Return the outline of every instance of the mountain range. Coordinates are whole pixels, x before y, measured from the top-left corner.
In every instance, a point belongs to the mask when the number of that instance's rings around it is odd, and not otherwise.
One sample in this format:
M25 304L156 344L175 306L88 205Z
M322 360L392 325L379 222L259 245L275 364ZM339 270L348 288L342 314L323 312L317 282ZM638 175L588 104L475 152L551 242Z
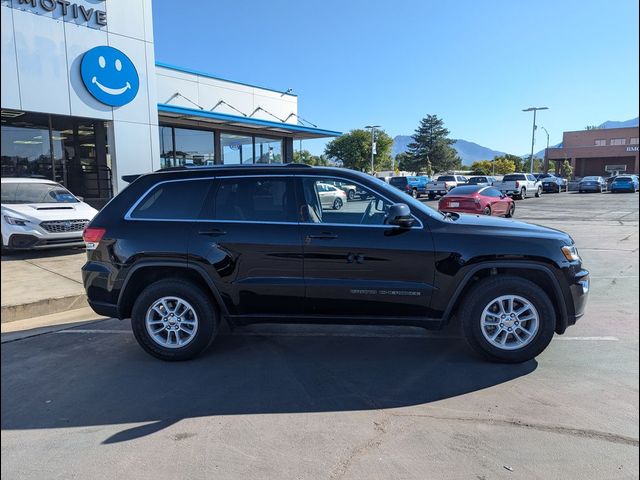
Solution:
M505 152L492 149L464 139L455 139L455 143L452 145L462 160L463 165L469 165L476 161L491 159L497 156L504 155ZM394 138L392 146L392 155L394 156L408 150L408 146L412 141L412 137L408 135L399 135ZM602 129L615 128L633 127L639 125L639 117L624 121L605 121L597 127ZM544 148L533 155L540 158L544 157ZM555 145L550 145L550 148L559 147L563 144L560 143ZM529 154L525 154L524 156L528 157Z

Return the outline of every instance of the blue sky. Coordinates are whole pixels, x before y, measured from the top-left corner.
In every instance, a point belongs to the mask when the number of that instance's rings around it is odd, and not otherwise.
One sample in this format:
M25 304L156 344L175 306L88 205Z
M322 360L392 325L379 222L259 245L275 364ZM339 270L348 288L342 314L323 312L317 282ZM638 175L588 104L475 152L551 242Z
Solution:
M254 1L176 2L172 0L153 0L156 60L204 71L224 78L284 90L291 88L299 97L299 115L322 128L345 131L372 123L382 125L389 135L412 134L422 116L433 113L443 118L453 138L463 138L494 149L523 154L530 150L531 114L520 111L529 106L548 106L551 110L539 114L538 124L546 127L551 136L551 145L561 141L563 131L580 129L609 120L626 120L638 116L638 0L487 1L344 1ZM305 141L302 147L321 154L324 141ZM545 147L546 138L543 133L536 139L536 150Z

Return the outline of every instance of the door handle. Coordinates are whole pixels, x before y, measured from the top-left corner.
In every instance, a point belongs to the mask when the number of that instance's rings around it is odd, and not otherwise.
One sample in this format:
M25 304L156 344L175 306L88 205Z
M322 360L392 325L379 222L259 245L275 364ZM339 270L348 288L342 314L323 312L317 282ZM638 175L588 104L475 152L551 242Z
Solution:
M337 236L339 235L327 232L326 233L316 234L311 234L307 235L307 240L314 239L335 239L339 237Z
M210 236L221 236L226 234L227 232L223 230L215 228L216 229L198 231L199 235Z

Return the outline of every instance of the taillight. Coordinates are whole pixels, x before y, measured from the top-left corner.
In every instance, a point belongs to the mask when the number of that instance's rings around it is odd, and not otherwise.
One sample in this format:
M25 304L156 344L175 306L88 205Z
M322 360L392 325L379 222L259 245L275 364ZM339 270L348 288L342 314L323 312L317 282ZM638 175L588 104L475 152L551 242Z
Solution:
M520 188L520 185L518 181L516 181L515 184L515 188Z
M406 190L410 190L411 188L409 184L408 183L405 187Z
M87 227L83 232L83 240L85 243L86 249L91 250L96 249L99 243L105 234L107 230L105 228Z

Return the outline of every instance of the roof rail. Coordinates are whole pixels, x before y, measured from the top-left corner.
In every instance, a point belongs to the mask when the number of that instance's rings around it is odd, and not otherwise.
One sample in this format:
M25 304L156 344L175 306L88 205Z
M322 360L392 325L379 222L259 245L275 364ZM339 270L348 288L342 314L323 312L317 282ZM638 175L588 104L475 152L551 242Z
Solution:
M283 163L281 164L227 164L205 165L186 165L162 168L156 171L157 172L179 171L184 170L211 169L230 168L281 168L285 167L308 168L312 168L312 166L302 163Z

